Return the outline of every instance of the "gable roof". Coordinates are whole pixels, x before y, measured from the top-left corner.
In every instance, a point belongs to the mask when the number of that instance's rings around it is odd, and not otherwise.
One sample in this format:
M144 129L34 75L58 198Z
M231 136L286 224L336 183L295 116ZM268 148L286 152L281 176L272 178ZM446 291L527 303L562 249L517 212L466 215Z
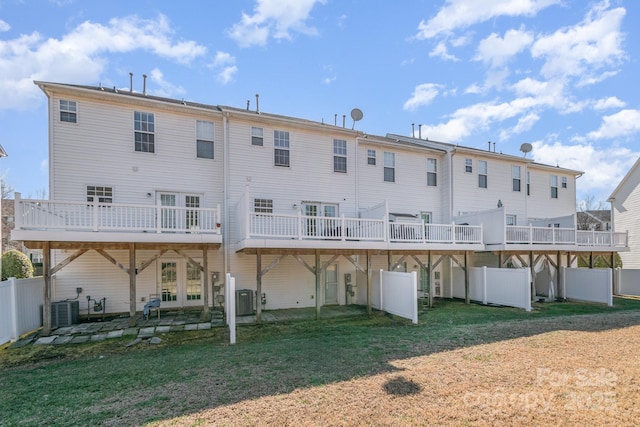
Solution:
M610 202L614 200L619 192L626 183L630 178L636 171L640 166L640 158L638 158L634 164L613 191L607 200L608 201Z

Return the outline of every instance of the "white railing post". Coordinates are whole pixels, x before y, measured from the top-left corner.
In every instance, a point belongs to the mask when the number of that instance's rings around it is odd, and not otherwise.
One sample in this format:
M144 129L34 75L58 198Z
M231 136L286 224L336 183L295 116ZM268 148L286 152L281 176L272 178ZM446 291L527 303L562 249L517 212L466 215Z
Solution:
M344 212L341 216L341 224L340 229L341 233L342 241L345 241L346 237L345 219Z
M483 223L481 223L480 226L480 230L479 243L483 243L484 241L484 236Z
M12 277L8 279L10 284L11 294L11 307L12 333L12 342L16 341L19 337L18 326L18 308L16 282L16 278Z
M216 228L217 234L221 234L221 206L218 202L216 209Z
M532 224L529 224L529 244L533 244L533 228Z
M162 225L162 208L160 199L159 198L156 204L156 231L159 235L161 233Z
M303 220L301 210L298 210L297 214L298 218L297 225L298 231L297 229L298 240L302 240Z
M15 229L20 229L22 225L24 212L23 203L21 199L21 193L15 191L14 196L14 219Z
M452 222L451 227L451 243L455 244L456 243L455 232L455 222Z
M92 230L95 232L99 231L98 230L98 196L94 196L93 202L92 205L93 212L92 213L92 222L93 222L92 226Z

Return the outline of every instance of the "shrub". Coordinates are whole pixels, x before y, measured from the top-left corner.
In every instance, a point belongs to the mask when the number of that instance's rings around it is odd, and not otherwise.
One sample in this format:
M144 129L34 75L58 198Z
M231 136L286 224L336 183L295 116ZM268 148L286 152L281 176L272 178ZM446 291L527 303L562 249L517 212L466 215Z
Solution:
M21 252L16 250L9 250L2 255L2 281L6 280L11 277L20 278L29 278L33 277L34 268L28 256Z

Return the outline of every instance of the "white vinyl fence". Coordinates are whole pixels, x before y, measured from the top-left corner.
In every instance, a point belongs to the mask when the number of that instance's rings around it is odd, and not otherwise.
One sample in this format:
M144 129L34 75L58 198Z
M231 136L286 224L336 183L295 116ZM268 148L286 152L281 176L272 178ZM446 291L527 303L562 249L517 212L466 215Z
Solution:
M42 277L37 278L25 279L19 279L11 278L6 281L0 282L0 345L10 341L14 341L18 339L20 335L34 330L41 327L41 307L44 303L44 281Z
M226 274L225 293L225 303L226 317L227 323L229 330L229 336L230 344L236 344L236 305L235 278L230 275L232 274L228 273Z
M469 270L469 296L470 300L476 301L486 304L495 304L520 308L531 311L531 274L528 268L513 269L509 268L498 268L476 267ZM453 276L453 297L458 298L465 298L464 274L460 268L456 268ZM455 274L458 269L461 274Z
M372 292L372 306L377 309L384 311L391 314L410 319L414 324L418 324L417 283L417 273L392 272L381 270L379 275L373 275Z
M623 269L617 268L616 273L617 293L623 295L640 296L640 269Z
M572 268L562 267L561 286L563 291L562 295L568 299L609 304L609 306L613 306L612 273L611 269L600 269Z

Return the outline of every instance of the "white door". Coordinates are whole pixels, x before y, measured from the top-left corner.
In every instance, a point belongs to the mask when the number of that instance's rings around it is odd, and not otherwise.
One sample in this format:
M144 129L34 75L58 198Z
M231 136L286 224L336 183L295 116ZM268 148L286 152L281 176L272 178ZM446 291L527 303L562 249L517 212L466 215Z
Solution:
M159 289L163 307L174 307L197 306L202 304L202 286L201 273L200 269L182 259L168 260L161 261L158 265Z
M337 296L338 286L338 273L337 264L334 264L327 267L325 271L325 293L324 304L337 304L338 302Z
M158 193L158 199L161 206L166 207L161 209L161 227L163 231L176 229L177 224L176 217L176 210L174 209L177 205L177 195L172 193Z

